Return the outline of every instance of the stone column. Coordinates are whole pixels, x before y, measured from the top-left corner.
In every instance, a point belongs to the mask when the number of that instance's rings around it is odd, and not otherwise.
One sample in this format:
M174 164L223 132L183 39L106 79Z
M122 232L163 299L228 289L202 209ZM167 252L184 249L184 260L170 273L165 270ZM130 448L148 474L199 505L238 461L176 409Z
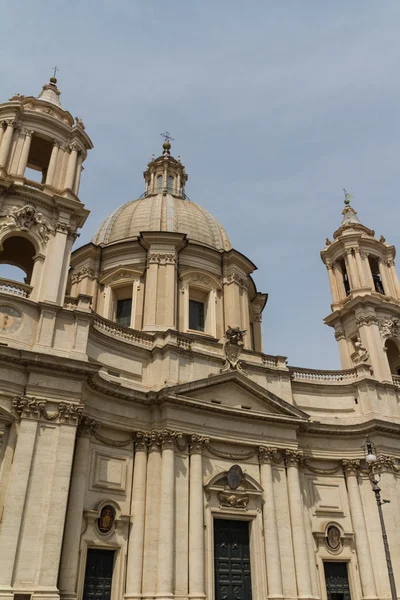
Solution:
M84 506L85 494L88 484L89 459L90 455L90 432L93 421L89 419L84 418L78 430L71 480L63 542L58 587L59 585L60 595L63 600L75 600L77 596L76 586L79 556L79 550Z
M368 257L369 256L368 252L362 251L360 251L360 256L363 267L364 274L365 276L366 286L370 288L373 291L375 291L375 287L373 279L370 265Z
M46 522L37 588L34 596L39 600L56 600L59 596L57 585L59 574L59 567L62 548L62 539L64 530L72 464L73 460L76 431L76 424L59 423L58 427L57 440L54 450L54 460L55 468L52 474L52 482L48 513ZM84 490L81 498L77 498L78 502L83 502ZM74 497L70 496L70 502L76 501ZM76 538L80 541L80 529Z
M304 526L303 511L303 505L299 477L299 463L302 456L300 452L293 450L286 450L286 457L288 493L292 533L297 585L299 598L309 599L312 598L312 591L306 534Z
M392 280L393 284L393 288L395 291L395 296L398 300L400 297L400 286L397 275L394 259L389 259L388 264L389 273L390 273Z
M177 269L176 265L177 263L177 253L173 252L165 254L165 267L166 271L165 280L165 315L163 321L166 328L176 328L176 303L177 283L176 279Z
M257 352L263 352L262 335L262 313L254 313L253 318L253 334L254 338L253 340L254 350Z
M344 285L342 269L339 263L335 262L332 266L333 268L333 272L335 276L338 293L339 300L342 299L346 298L346 293Z
M161 487L160 485L161 465L161 461L160 446L158 436L156 432L152 432L149 441L149 451L147 467L146 494L146 503L145 526L143 568L142 591L142 598L145 600L154 600L157 589L157 560L158 552L157 543L159 531L160 513L159 515Z
M362 259L361 260L360 249L358 245L356 248L355 246L355 260L359 276L360 284L363 289L367 285L364 267Z
M137 433L135 447L135 457L132 490L130 518L131 522L128 544L127 567L127 577L125 598L141 598L142 586L144 545L146 495L147 453L147 448L146 441L143 435Z
M67 171L65 179L64 187L72 190L75 178L77 160L79 147L76 143L71 145L70 150L71 150L69 158L68 163Z
M1 144L5 130L5 129L7 126L7 122L5 121L1 121L0 124L0 147L1 149Z
M23 176L27 165L30 148L31 144L32 136L34 132L32 130L24 129L25 136L21 153L16 174L20 176Z
M378 263L379 267L379 271L381 278L385 295L389 296L393 295L393 292L390 280L389 280L387 267L385 263L386 262L379 258Z
M376 598L376 592L371 555L370 551L366 525L363 510L357 475L360 466L358 460L342 460L346 480L350 511L354 530L361 583L364 599L369 599Z
M83 156L82 152L79 152L78 154L76 170L75 180L73 188L75 195L78 195L79 191L81 175L83 170L82 161L83 163Z
M172 433L164 430L161 435L162 451L161 479L160 483L161 493L159 539L158 544L157 598L161 600L167 600L173 597L174 533L174 519L175 485L174 444L174 438Z
M0 597L13 599L11 588L18 544L20 537L21 527L31 467L37 435L38 421L30 418L22 418L18 431L17 443L12 464L8 488L4 506L3 517L0 530L0 546L1 550L0 571Z
M356 266L354 254L353 255L354 248L346 248L346 255L345 260L350 281L350 285L351 291L355 288L359 287L359 281Z
M341 326L335 328L335 338L338 343L339 349L340 358L343 369L350 369L353 365L350 355L349 349L346 338L345 333Z
M56 168L58 155L60 147L60 145L55 139L52 150L49 164L47 172L46 181L45 180L46 185L53 185L55 172Z
M273 488L272 467L271 463L276 452L273 448L260 447L259 452L261 485L263 489L263 516L264 538L268 592L268 598L283 598L283 591L279 542L277 521L276 518L275 501Z
M143 329L151 330L156 323L157 293L157 284L159 263L160 259L158 254L149 251L148 256L148 263L146 277L144 312L144 320Z
M16 121L10 120L7 123L7 127L4 133L0 149L0 167L6 168L7 162L9 157L9 153L11 146L14 130L17 124Z
M329 281L332 295L333 303L337 303L339 300L339 294L337 286L337 283L335 275L333 271L333 267L331 262L326 262L326 266L328 273Z
M202 446L205 439L192 434L190 441L190 461L189 484L189 593L189 597L193 600L200 600L205 598L204 563L204 503L203 480L202 453Z

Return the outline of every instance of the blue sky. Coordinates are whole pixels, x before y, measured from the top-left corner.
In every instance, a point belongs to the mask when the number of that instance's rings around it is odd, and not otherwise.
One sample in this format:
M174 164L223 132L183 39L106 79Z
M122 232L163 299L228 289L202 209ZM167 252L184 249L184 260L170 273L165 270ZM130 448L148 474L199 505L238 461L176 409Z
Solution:
M7 100L14 92L37 95L57 63L63 107L83 120L95 146L85 164L80 198L92 212L77 244L88 242L105 216L118 206L144 192L142 173L149 158L161 150L160 132L168 129L174 135L173 155L180 154L189 176L187 195L213 213L226 228L235 248L250 257L259 267L254 277L259 290L270 294L264 314L264 352L288 356L290 364L318 368L341 368L333 332L321 322L331 309L327 273L318 253L340 223L344 186L354 195L353 203L362 222L384 235L390 243L399 244L398 166L399 158L399 56L400 4L395 0L362 0L326 2L319 0L252 1L220 0L146 0L23 1L3 3L0 70L2 99Z

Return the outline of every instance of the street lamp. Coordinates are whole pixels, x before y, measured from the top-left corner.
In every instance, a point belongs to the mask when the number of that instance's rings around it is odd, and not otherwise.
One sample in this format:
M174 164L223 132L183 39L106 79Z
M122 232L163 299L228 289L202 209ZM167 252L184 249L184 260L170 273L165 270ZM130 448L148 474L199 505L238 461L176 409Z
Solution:
M381 489L378 485L379 481L374 471L374 466L377 460L376 452L374 444L367 438L364 445L365 457L368 469L368 476L371 482L373 492L374 492L377 504L381 528L386 560L392 600L397 600L397 594L390 553L384 519L382 509L382 504L389 503L390 500L381 499L381 494L380 496Z

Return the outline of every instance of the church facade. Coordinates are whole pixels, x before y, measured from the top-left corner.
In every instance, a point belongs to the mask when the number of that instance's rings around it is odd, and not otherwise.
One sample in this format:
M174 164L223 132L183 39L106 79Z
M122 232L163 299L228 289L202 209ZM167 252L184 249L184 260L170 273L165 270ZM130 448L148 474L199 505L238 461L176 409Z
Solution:
M395 580L400 590L400 287L394 263L395 248L361 223L347 195L341 224L321 252L332 294L331 312L325 320L337 339L342 365L341 371L322 371L288 366L286 358L263 353L261 322L268 295L257 290L252 277L255 264L233 248L220 222L186 196L187 173L179 157L174 159L168 139L159 157L146 164L144 195L119 207L104 221L91 242L73 251L72 246L89 213L78 196L82 165L92 145L83 123L62 108L56 79L52 78L38 97L17 95L0 105L0 264L19 267L25 274L24 282L0 279L0 600L250 600L369 600L393 598L372 478L391 502L382 506ZM376 458L374 464L365 460L366 450Z

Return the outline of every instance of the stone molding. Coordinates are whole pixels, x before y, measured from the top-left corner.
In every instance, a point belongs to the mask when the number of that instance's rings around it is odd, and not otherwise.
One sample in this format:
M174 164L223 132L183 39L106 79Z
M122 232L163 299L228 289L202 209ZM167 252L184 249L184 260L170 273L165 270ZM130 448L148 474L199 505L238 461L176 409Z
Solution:
M78 425L83 413L84 406L65 402L59 402L55 411L56 412L49 413L46 408L47 400L39 400L20 395L14 398L12 402L12 406L19 421L23 418L31 418L50 422L65 423Z
M270 464L274 463L278 464L282 462L282 452L275 447L268 447L260 446L258 450L259 464Z
M189 447L190 455L198 454L202 454L203 448L207 445L205 444L209 444L209 438L195 434L191 434L189 437Z
M98 279L99 275L99 272L94 269L90 267L84 267L78 271L74 271L71 276L71 283L73 284L78 283L86 277L93 280Z
M366 325L377 325L380 323L375 315L362 315L356 318L356 326L359 327Z
M344 471L346 475L357 475L360 471L360 460L348 459L343 459L342 462L342 466Z
M302 465L303 457L303 453L297 450L296 450L289 449L285 450L285 462L287 467L296 466L298 467Z
M147 265L154 264L177 264L177 253L158 253L150 252L147 256Z
M232 283L236 283L238 284L240 288L245 289L247 290L249 286L248 280L235 270L231 270L231 271L224 273L223 279L223 283L224 285L228 285Z
M336 341L340 341L341 339L345 339L345 333L343 329L336 329L334 334L335 336Z

